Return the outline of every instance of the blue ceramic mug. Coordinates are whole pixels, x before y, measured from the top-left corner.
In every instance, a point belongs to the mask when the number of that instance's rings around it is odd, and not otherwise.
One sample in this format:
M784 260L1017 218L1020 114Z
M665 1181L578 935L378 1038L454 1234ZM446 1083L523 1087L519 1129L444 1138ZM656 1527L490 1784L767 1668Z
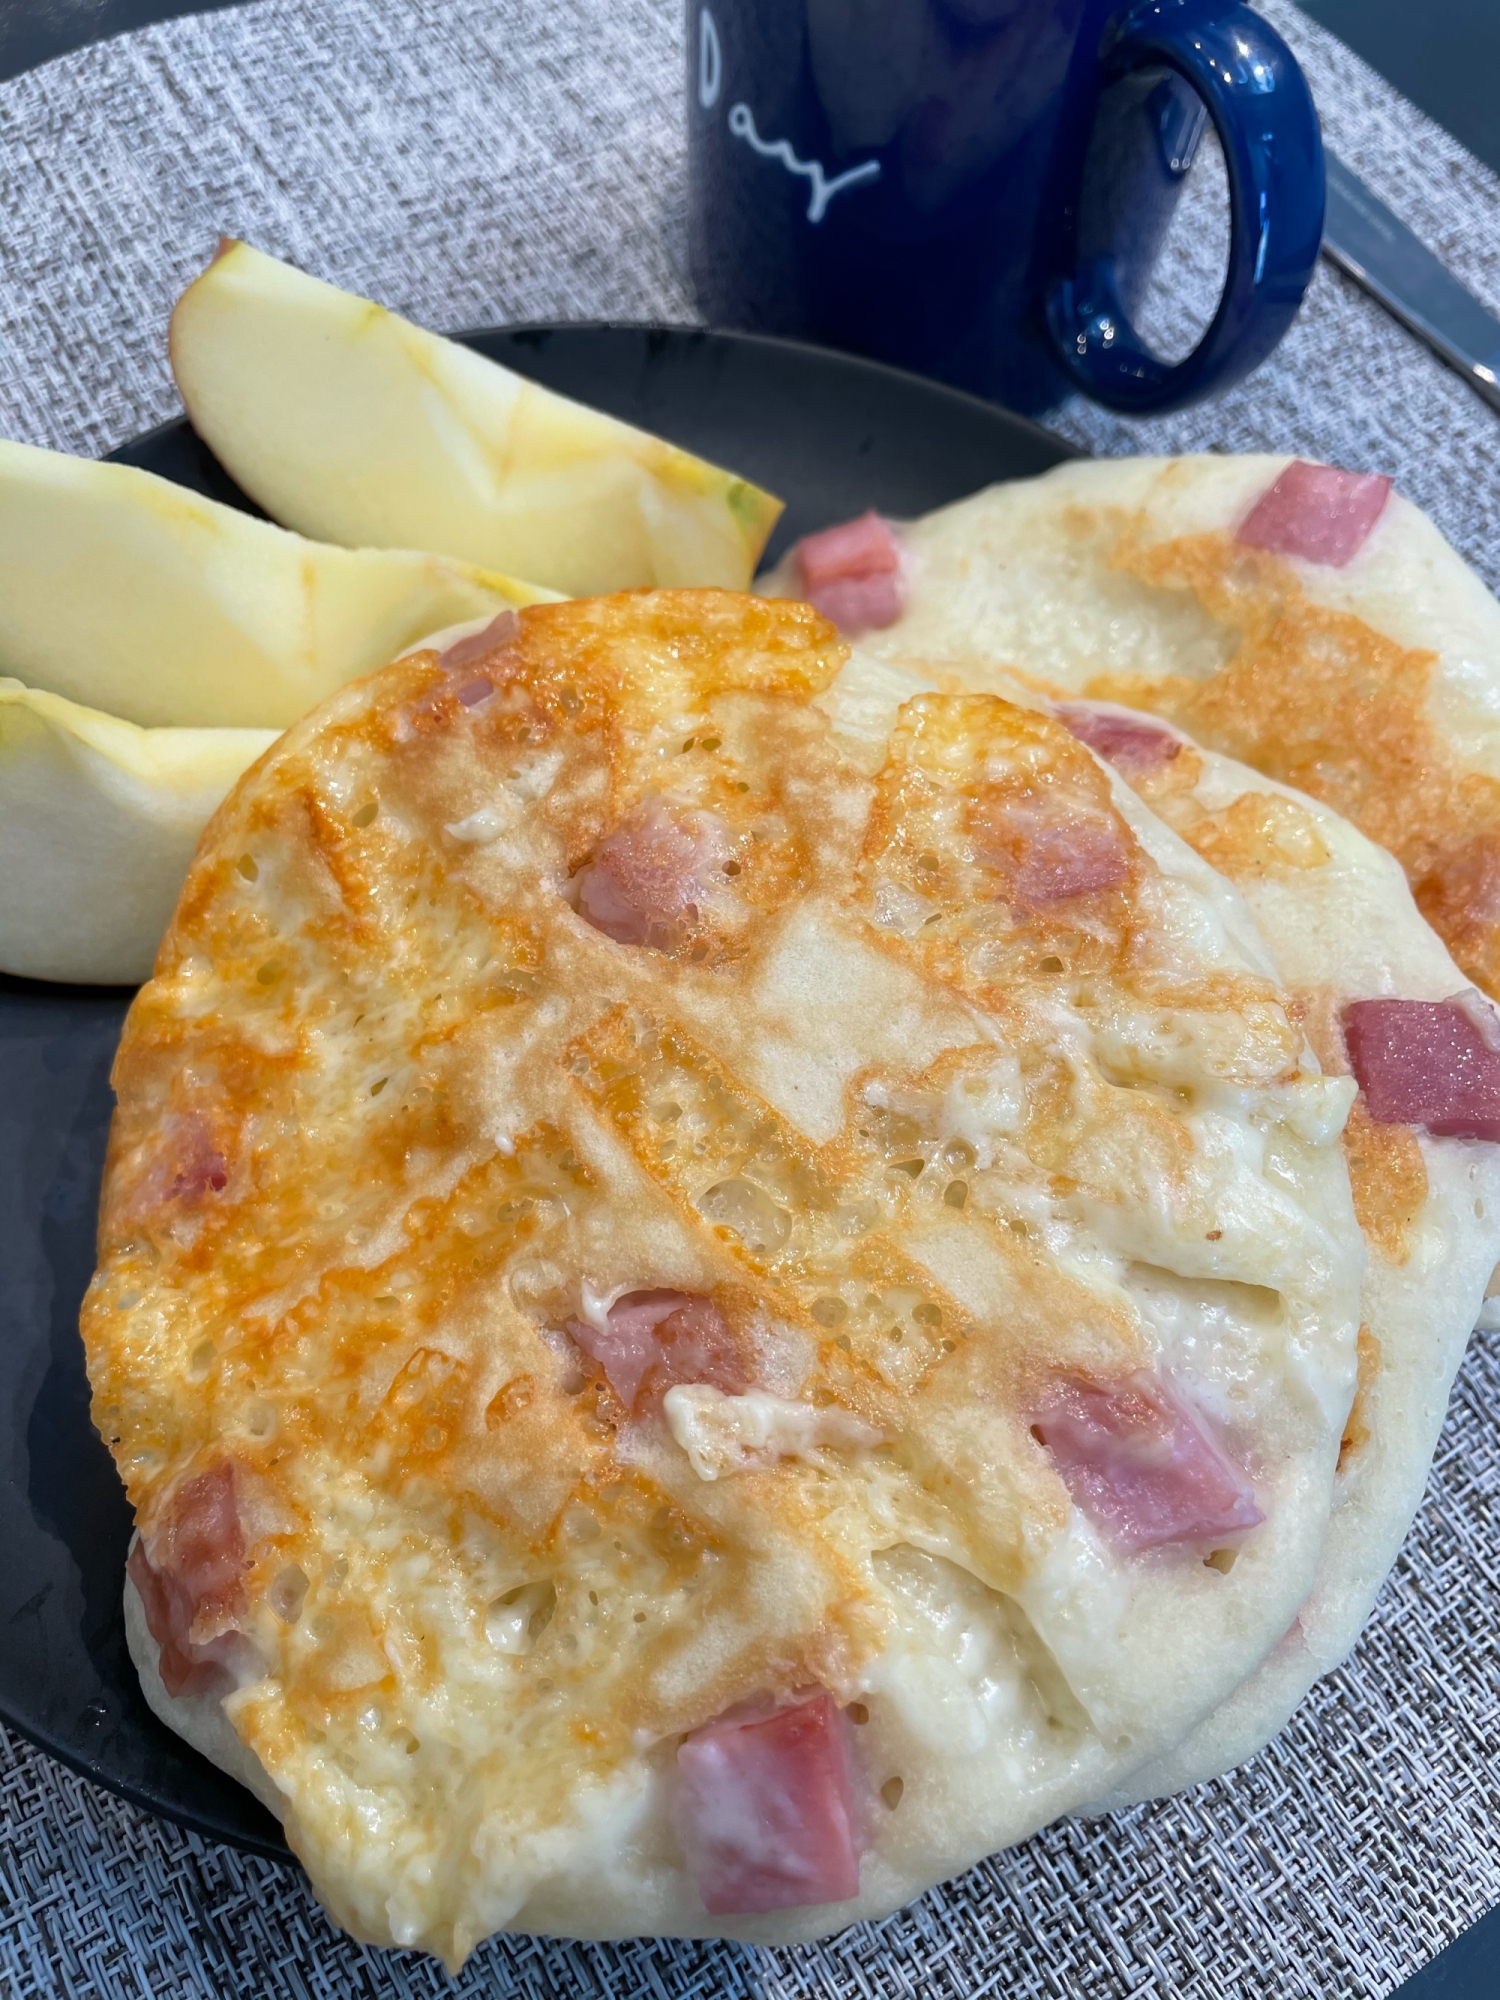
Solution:
M691 258L700 303L711 323L798 335L891 361L1037 412L1075 387L1126 413L1175 409L1237 381L1271 351L1295 315L1319 251L1325 198L1320 130L1307 85L1283 40L1238 0L688 0ZM1227 279L1216 314L1191 355L1172 363L1153 354L1131 324L1206 119L1212 118L1225 154L1231 213Z

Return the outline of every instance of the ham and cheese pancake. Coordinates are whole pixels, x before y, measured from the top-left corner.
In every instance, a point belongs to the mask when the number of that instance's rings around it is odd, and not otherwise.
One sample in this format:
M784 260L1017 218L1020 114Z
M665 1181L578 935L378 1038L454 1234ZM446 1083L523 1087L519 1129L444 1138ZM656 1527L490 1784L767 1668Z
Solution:
M1334 1668L1353 1646L1419 1505L1455 1373L1500 1256L1500 1021L1463 975L1419 913L1395 860L1330 809L1193 743L1148 716L1107 705L1069 702L1057 711L1073 731L1113 765L1164 820L1242 890L1328 1073L1352 1073L1361 1091L1343 1135L1355 1205L1370 1251L1363 1291L1359 1384L1340 1455L1330 1533L1317 1583L1281 1644L1213 1717L1119 1790L1112 1805L1179 1789L1239 1765L1282 1727L1315 1679Z
M875 1914L1125 1780L1219 1707L1283 1635L1316 1578L1355 1381L1362 1250L1340 1138L1355 1084L1323 1073L1241 898L1056 719L987 693L894 700L808 606L714 591L667 591L529 608L340 690L247 773L213 821L120 1047L97 1276L83 1312L95 1412L137 1510L129 1618L145 1686L164 1717L271 1797L333 1916L359 1936L437 1951L454 1967L492 1930L799 1939Z
M1051 687L1160 713L1203 743L1328 804L1400 859L1419 906L1471 982L1500 997L1500 605L1425 516L1381 478L1267 455L1070 462L1034 480L1001 484L899 529L872 516L811 538L789 556L766 587L809 596L876 655L927 674L974 665L1018 669Z
M1316 1584L1281 1643L1214 1716L1100 1802L1113 1807L1183 1788L1241 1764L1282 1727L1314 1681L1339 1663L1353 1646L1420 1503L1454 1376L1500 1262L1500 1017L1471 986L1420 914L1395 859L1326 807L1198 744L1155 717L1112 704L1073 700L1047 706L1124 778L1157 815L1238 888L1248 903L1326 1072L1353 1075L1360 1091L1343 1136L1355 1207L1368 1247L1359 1344L1359 1384L1341 1448L1329 1536ZM883 692L886 713L924 683L903 669L866 664L864 685ZM969 664L968 684L1030 704L1041 699L1007 675Z

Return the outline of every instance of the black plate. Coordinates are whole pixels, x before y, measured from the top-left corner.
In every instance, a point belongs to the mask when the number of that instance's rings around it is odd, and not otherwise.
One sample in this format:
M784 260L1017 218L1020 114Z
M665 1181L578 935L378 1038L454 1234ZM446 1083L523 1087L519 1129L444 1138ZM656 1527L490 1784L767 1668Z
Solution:
M0 1618L0 1716L56 1757L143 1807L194 1830L272 1855L287 1852L277 1825L252 1796L190 1750L148 1711L126 1653L119 1599L131 1516L107 1450L93 1430L76 1314L93 1268L94 1219L112 1100L107 1078L129 991L52 986L0 976ZM871 507L911 517L998 479L1034 475L1077 453L1061 439L992 405L867 361L757 336L634 327L579 326L476 331L461 338L520 373L660 434L787 497L771 556L797 536ZM111 454L221 500L251 506L182 419Z

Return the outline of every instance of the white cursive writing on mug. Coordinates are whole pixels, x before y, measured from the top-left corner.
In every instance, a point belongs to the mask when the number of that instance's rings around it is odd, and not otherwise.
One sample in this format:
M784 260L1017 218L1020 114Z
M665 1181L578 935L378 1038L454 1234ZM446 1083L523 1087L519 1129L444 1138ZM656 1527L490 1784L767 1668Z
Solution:
M722 53L717 27L711 12L705 7L700 10L699 27L698 101L702 109L711 110L719 99L722 77Z
M882 168L877 160L867 161L829 180L820 162L799 160L788 140L764 141L758 133L749 105L740 101L731 107L728 118L728 128L733 135L744 140L761 156L780 160L790 173L807 178L810 184L807 219L815 224L822 220L830 201L836 194L879 177ZM700 98L703 74L700 69Z

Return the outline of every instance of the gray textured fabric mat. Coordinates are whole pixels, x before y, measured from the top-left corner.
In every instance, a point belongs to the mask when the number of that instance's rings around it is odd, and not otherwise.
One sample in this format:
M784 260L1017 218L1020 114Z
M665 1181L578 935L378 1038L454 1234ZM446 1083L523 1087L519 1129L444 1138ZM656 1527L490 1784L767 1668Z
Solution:
M357 1948L331 1929L295 1871L226 1851L144 1817L11 1738L0 1738L0 1991L86 2000L467 1994L838 2000L976 1996L1383 1996L1500 1896L1500 1583L1500 1337L1479 1336L1460 1380L1425 1507L1359 1649L1308 1701L1282 1739L1232 1780L1100 1822L1066 1822L880 1925L808 1949L492 1942L454 1987L434 1964ZM568 316L685 321L679 7L667 0L263 0L246 10L178 21L68 57L0 89L0 431L38 443L95 453L176 412L162 341L167 309L224 229L440 327ZM1074 403L1054 421L1093 450L1284 449L1390 471L1494 585L1500 418L1326 266L1296 328L1270 363L1222 403L1139 424ZM1262 2L1304 58L1332 143L1490 305L1500 307L1500 182L1284 0ZM1206 299L1216 269L1216 161L1207 154L1172 240L1160 300ZM1181 315L1163 302L1157 323L1169 339Z

